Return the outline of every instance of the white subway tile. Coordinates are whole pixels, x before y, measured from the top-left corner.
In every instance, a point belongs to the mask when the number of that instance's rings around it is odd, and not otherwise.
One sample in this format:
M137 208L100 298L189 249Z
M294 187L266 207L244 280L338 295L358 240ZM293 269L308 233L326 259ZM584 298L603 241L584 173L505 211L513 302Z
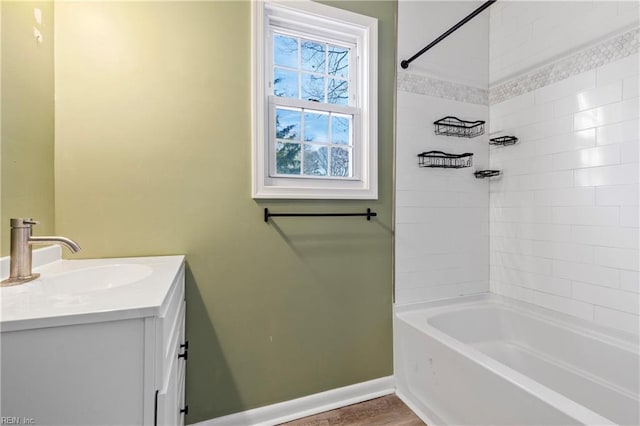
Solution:
M491 269L492 275L492 279L494 278L498 281L507 283L540 291L569 297L571 293L571 281L537 273L525 272L502 267L495 267Z
M640 293L640 272L634 271L620 270L620 288L626 291L634 292L636 293Z
M573 299L531 290L531 293L527 297L527 302L532 303L557 311L570 315L589 320L593 320L593 305Z
M628 99L635 98L640 96L640 89L639 87L640 79L637 75L628 77L623 80L623 99Z
M529 92L490 106L490 120L505 116L521 110L534 106L534 96L533 92Z
M489 190L491 193L502 192L520 192L525 191L522 180L522 176L505 175L503 174L497 179L492 179L489 186Z
M396 247L406 249L406 254L410 255L434 253L447 253L455 251L459 245L466 244L472 239L487 238L486 234L484 234L486 225L484 224L477 225L473 224L459 224L456 228L457 232L451 232L451 228L434 225L434 223L398 223L396 226Z
M630 163L631 164L616 165L581 169L574 171L575 186L600 186L621 185L638 183L639 178L638 173L638 164Z
M515 176L526 174L543 173L547 173L552 171L552 155L543 155L520 159L507 159L499 162L494 158L492 153L491 164L491 168L501 170L504 175Z
M515 207L534 206L534 191L506 191L504 192L490 193L490 204L494 207Z
M528 175L522 176L522 189L537 189L560 188L572 187L574 182L574 175L572 171L556 171L556 172Z
M566 115L568 116L555 118L552 120L536 123L526 126L513 129L505 129L505 133L509 133L516 134L517 136L522 142L531 140L535 140L552 136L565 134L573 131L573 115Z
M464 192L457 192L456 195L458 199L458 205L461 207L482 207L488 210L489 202L489 196L488 191L486 187L481 190L468 191ZM488 181L487 184L488 187Z
M478 224L487 219L487 212L486 208L464 207L403 207L397 209L396 219L396 223L401 224L422 223L431 224L432 228L442 227L452 229L463 224Z
M510 269L514 269L519 271L539 273L545 275L550 275L551 273L552 262L548 259L544 259L531 256L522 255L505 253L491 253L496 255L497 263L498 264Z
M640 2L634 1L621 0L617 2L618 4L618 14L621 16L627 16L636 17L636 20L640 18L640 11L639 13L640 6Z
M627 249L607 247L595 247L595 258L594 262L597 264L609 267L621 269L639 271L640 269L640 252L636 249Z
M626 163L636 163L640 161L640 140L636 141L628 142L621 144L621 162Z
M556 224L579 225L608 226L613 226L618 225L619 219L619 212L618 207L610 207L552 207L551 216L551 222Z
M599 67L596 71L597 86L603 86L630 76L637 76L639 72L639 59L638 54L634 54L614 62Z
M640 318L636 315L615 310L599 306L595 306L595 322L613 328L631 333L637 335L639 331Z
M526 240L514 238L496 237L492 237L490 240L490 251L527 255L533 255L533 242L529 240Z
M640 298L640 276L636 259L640 242L639 215L640 110L638 58L636 54L489 107L492 136L513 134L521 140L513 147L490 147L489 166L503 171L501 178L489 182L490 230L490 289L494 292L624 330L638 332L639 316L619 310L639 311L632 298ZM638 2L498 2L489 37L492 45L501 48L490 52L490 73L494 82L582 46L598 32L598 39L638 23Z
M490 225L490 237L497 237L514 238L518 236L519 230L519 225L512 223L501 223L492 221Z
M619 248L638 249L640 238L640 230L636 229L630 229L614 227L577 226L576 226L572 226L572 239L575 243L596 246Z
M570 241L571 237L571 227L567 225L539 224L517 224L517 235L519 238L543 241Z
M494 159L499 161L520 160L524 158L530 158L536 155L536 149L535 144L530 141L522 141L512 146L496 148L492 147L490 156Z
M632 184L630 185L600 186L595 188L596 192L596 205L611 206L638 205L639 201L640 187L636 184Z
M597 145L604 145L615 144L633 141L638 141L640 138L640 120L635 119L627 121L623 121L623 122L597 128Z
M624 311L624 312L638 314L640 311L639 309L640 301L637 294L615 289L598 286L574 281L572 284L572 298L596 305Z
M491 221L502 222L531 223L547 223L551 222L551 209L548 207L526 207L522 208L516 207L492 207L490 210L490 217Z
M552 268L553 276L561 278L615 288L619 288L620 278L619 270L598 265L563 261L553 261Z
M543 139L536 141L536 153L539 155L551 154L568 151L572 151L580 149L594 147L596 144L596 129L588 129L582 131L567 133Z
M563 297L541 292L527 288L509 284L504 282L496 281L491 279L491 291L505 296L529 303L537 304L546 308L588 320L593 320L593 305Z
M538 257L557 260L561 260L573 262L586 263L593 263L594 257L594 248L588 245L539 241L533 241L533 255Z
M558 117L544 123L546 127L545 136L559 135L571 132L575 130L573 117L570 115L562 117Z
M562 170L580 168L600 166L618 164L621 158L620 147L616 145L592 148L569 152L554 154L552 160L552 166L553 170Z
M459 198L457 193L441 191L414 191L398 190L396 193L396 207L454 207L459 205Z
M533 106L509 114L502 117L503 128L510 129L525 126L531 124L548 120L553 117L553 109L549 108L545 105L533 105Z
M421 287L397 288L396 299L396 304L405 304L418 301L433 300L474 294L487 292L489 288L488 281L475 281L473 282L459 283L450 285Z
M500 7L495 7L498 5L493 5L495 6L491 8L490 7L488 12L489 14L489 19L490 25L493 25L495 29L502 28L503 28L502 17L502 8Z
M396 271L405 272L416 272L434 269L443 269L472 267L484 267L487 265L488 255L485 248L470 248L470 250L450 253L435 253L430 255L426 255L418 253L407 253L403 257L397 256L395 265Z
M419 268L411 272L408 282L411 283L405 287L412 286L420 287L448 285L479 280L480 279L488 280L488 265L478 265L450 268L428 269L430 268Z
M535 206L593 206L595 201L595 189L592 187L582 187L580 188L566 188L535 191Z
M640 214L638 206L621 206L620 209L620 226L625 227L629 227L636 228L640 227Z
M638 99L631 99L588 110L574 114L574 129L579 130L606 125L636 118L640 115L640 107Z
M562 116L576 112L594 108L622 100L622 81L617 82L604 86L593 88L567 96L558 100L553 102L554 116Z
M490 251L489 255L489 259L490 269L494 267L504 267L503 264L502 260L501 253L492 251Z
M534 91L536 104L543 104L569 95L576 92L590 88L595 87L596 83L596 73L594 69L565 79L538 89Z

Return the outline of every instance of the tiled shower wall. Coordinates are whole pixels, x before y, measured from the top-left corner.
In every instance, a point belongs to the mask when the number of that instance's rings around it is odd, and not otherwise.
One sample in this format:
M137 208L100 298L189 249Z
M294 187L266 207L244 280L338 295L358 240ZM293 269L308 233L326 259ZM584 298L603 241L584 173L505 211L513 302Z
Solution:
M411 64L409 70L398 69L397 112L396 183L395 295L396 304L405 304L489 291L488 232L488 180L474 179L475 168L488 168L488 140L486 135L471 139L435 135L433 121L451 115L468 120L488 120L488 14L472 22L458 33ZM398 7L398 62L409 57L477 6L480 2L421 2L401 0ZM417 154L431 149L452 153L474 152L473 167L458 169L419 168ZM465 64L464 57L475 59Z
M396 206L396 304L403 304L484 292L489 290L488 277L488 180L475 179L473 173L475 167L458 169L419 168L417 164L417 154L424 151L438 150L454 153L474 152L473 165L483 169L488 167L488 141L486 136L469 139L434 135L433 121L448 115L456 115L465 119L488 120L488 106L461 102L405 91L399 88L397 99Z
M396 304L403 304L491 291L627 331L637 332L640 311L638 203L638 2L497 2L491 9L490 24L480 22L444 42L411 65L409 71L398 69L396 181ZM415 2L399 0L399 61L411 55L415 46L439 35L424 33L447 20L453 22L466 14L462 7L475 8L477 4L458 2ZM486 119L488 109L491 136L513 134L521 139L516 146L488 149L488 136L468 140L434 136L432 121L448 114L468 119ZM458 170L418 169L416 153L437 149L449 152L474 152L474 168ZM499 168L503 174L489 182L472 178L474 169ZM465 68L446 54L465 55L465 40L474 42L474 53ZM489 32L487 57L491 67L487 78L479 49L485 29ZM605 19L598 26L584 24L599 19ZM492 83L487 91L482 84L485 79ZM425 23L416 16L434 20Z
M502 170L503 175L490 183L490 269L491 291L627 331L638 332L640 297L640 270L638 197L639 163L638 30L627 30L613 37L596 40L579 51L575 50L534 70L520 74L491 88L490 124L492 136L514 135L521 139L517 145L490 149L491 167Z
M633 0L605 0L571 1L498 1L489 8L490 20L490 80L491 84L503 81L531 68L566 55L569 51L582 48L596 40L604 38L638 25L639 8L640 2Z

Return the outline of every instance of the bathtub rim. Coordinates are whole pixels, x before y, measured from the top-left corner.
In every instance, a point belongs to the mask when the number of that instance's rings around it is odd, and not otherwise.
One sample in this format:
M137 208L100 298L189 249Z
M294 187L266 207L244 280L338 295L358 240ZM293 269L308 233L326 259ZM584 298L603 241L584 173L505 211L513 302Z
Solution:
M517 300L494 294L488 293L478 295L463 296L409 304L394 307L394 322L399 321L434 339L468 360L479 365L562 413L584 424L618 425L611 420L485 354L438 329L426 321L420 324L415 323L416 318L420 316L426 320L438 314L475 306L488 305L497 305L507 309L514 310L518 313L568 329L591 338L595 338L639 354L638 338L633 334L598 325L582 319ZM423 419L433 425L442 423L424 413L412 400L411 396L399 391L402 395L401 399L415 411L422 414ZM399 347L394 352L394 358L398 355ZM394 361L394 370L399 367ZM399 372L395 372L397 382Z
M429 318L456 308L456 310L486 303L503 307L534 318L550 324L568 328L584 336L604 341L640 355L640 335L598 324L594 322L536 305L493 293L480 294L440 299L432 301L398 305L394 305L393 309L394 315L400 318L404 317L408 314L421 312L429 310Z

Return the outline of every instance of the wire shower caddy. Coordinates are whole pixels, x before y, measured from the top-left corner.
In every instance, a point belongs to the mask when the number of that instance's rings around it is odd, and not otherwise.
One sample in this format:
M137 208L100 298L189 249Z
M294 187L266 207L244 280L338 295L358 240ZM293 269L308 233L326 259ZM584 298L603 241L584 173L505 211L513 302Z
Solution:
M518 142L518 138L514 136L502 136L500 137L492 138L489 140L489 144L493 145L497 145L504 146L512 145Z
M435 134L440 135L471 138L479 136L484 134L485 121L481 120L475 121L465 121L453 116L447 116L434 122Z
M440 151L429 151L418 154L418 163L419 167L440 168L460 168L471 167L473 153L451 154Z

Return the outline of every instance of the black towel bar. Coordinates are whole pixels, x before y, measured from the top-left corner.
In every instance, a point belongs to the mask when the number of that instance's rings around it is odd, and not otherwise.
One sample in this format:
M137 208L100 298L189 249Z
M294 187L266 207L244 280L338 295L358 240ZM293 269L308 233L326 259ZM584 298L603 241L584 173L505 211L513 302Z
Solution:
M378 213L372 212L369 207L365 213L271 213L266 207L264 210L264 223L268 222L270 217L322 217L357 216L362 216L366 217L369 222L372 217L376 217Z

